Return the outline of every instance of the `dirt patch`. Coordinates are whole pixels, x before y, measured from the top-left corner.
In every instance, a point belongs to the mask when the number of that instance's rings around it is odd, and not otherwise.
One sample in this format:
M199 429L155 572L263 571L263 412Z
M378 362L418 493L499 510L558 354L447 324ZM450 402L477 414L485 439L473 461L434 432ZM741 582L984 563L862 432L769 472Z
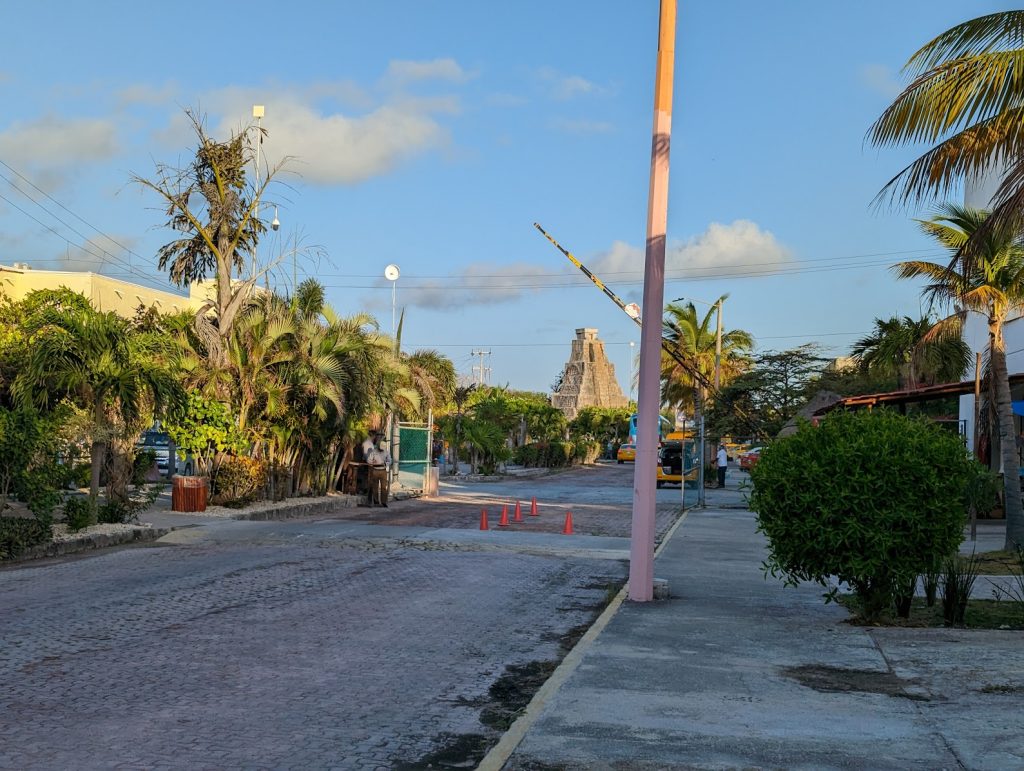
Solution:
M781 673L805 686L821 692L854 692L873 693L919 701L929 700L926 696L909 692L905 689L916 685L916 680L902 679L889 672L833 667L818 665L804 665L784 668Z
M1015 694L1024 693L1024 685L1014 684L988 684L979 689L979 693L1008 695Z
M535 661L525 664L508 666L503 674L489 688L489 701L480 712L480 720L484 725L502 732L507 730L529 703L535 693L550 676L558 665L559 661Z
M475 768L486 754L494 740L490 737L480 734L443 734L435 738L439 748L415 761L406 763L397 763L393 768L400 769L461 768Z

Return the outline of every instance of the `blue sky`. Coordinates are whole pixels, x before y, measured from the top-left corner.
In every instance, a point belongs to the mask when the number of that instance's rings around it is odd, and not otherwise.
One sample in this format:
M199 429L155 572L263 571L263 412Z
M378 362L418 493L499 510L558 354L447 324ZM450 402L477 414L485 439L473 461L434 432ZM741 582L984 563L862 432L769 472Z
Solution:
M388 262L401 266L397 304L406 308L405 347L438 347L468 374L472 349L490 349L491 382L544 391L564 365L576 327L597 327L624 387L635 326L531 227L537 220L628 301L641 298L658 1L467 2L298 2L188 2L159 7L133 2L21 4L8 27L0 73L0 168L0 192L0 263L23 261L40 268L97 269L111 275L143 275L163 286L153 255L171 237L155 199L130 182L131 175L152 176L156 162L188 161L193 144L182 108L199 107L217 136L248 122L253 103L266 105L267 155L295 159L267 198L278 203L282 229L260 252L278 255L294 237L304 249L297 272L319 277L340 314L371 310L390 331L391 286L381 276ZM881 316L919 312L918 286L895 282L886 266L900 258L941 255L914 227L913 212L872 209L873 196L913 155L913 151L865 147L865 131L900 89L902 64L922 43L961 20L1011 7L1003 2L934 0L839 2L729 0L682 2L679 15L669 214L668 300L682 296L712 301L726 291L725 326L750 330L762 351L818 342L839 356ZM64 209L18 180L12 168L48 192ZM290 263L276 274L282 290L290 284Z

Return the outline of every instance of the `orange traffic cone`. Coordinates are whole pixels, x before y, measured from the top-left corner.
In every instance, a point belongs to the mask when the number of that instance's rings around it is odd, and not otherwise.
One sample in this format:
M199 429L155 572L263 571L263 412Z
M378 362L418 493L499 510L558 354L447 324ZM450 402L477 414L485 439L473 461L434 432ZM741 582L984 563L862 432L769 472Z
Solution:
M565 516L565 520L564 527L562 533L568 535L574 534L573 527L573 522L572 515L571 511L567 511Z
M532 497L531 506L530 516L539 516L536 496Z
M480 523L479 530L489 530L487 510L484 507L481 511L480 519Z
M508 508L507 504L503 506L502 514L498 524L501 527L509 527Z
M523 520L521 509L521 503L517 499L515 506L513 521L516 522L522 522Z

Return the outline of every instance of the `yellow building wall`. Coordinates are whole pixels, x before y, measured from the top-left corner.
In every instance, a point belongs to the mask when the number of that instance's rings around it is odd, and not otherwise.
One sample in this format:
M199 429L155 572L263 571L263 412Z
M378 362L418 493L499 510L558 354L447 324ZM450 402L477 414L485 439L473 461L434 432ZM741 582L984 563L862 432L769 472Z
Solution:
M88 298L95 308L103 312L112 311L123 317L132 317L140 306L151 307L163 313L171 313L198 308L202 299L197 297L195 302L186 296L159 290L89 272L53 271L15 268L0 266L0 292L16 301L22 299L32 291L65 287Z

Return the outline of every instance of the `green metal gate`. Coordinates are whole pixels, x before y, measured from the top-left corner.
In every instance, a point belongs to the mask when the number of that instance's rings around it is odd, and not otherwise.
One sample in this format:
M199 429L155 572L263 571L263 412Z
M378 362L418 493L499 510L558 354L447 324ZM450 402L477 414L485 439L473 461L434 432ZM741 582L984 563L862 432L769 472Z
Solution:
M399 441L397 467L397 484L404 489L423 490L428 467L431 465L431 430L429 424L415 424L399 423Z

